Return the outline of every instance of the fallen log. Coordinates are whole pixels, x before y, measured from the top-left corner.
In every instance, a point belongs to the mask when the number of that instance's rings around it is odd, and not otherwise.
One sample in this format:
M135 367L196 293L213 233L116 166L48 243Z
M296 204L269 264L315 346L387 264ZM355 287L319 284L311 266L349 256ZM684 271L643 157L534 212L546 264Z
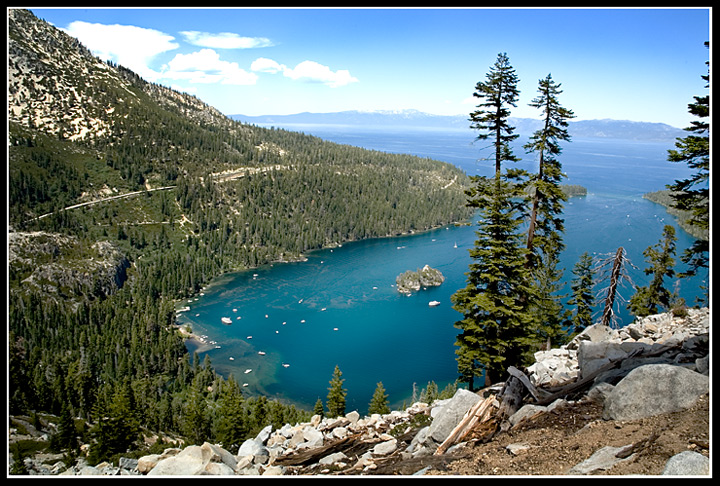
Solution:
M375 441L365 441L361 439L361 434L355 434L323 446L300 451L296 451L286 455L280 456L274 459L273 464L287 466L304 466L315 463L325 456L338 452L342 452L346 454L353 453L361 454L375 445L379 440Z

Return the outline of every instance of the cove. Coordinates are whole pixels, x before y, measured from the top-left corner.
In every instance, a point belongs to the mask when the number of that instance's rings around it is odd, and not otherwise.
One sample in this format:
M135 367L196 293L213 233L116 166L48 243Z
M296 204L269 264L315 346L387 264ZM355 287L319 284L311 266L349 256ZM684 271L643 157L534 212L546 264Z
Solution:
M266 265L254 270L228 274L213 281L198 300L188 304L191 308L178 317L178 324L190 323L195 334L205 335L212 344L203 347L218 372L223 375L233 374L251 392L284 399L310 410L319 397L324 404L334 367L339 366L343 374L348 410L365 411L378 382L382 382L395 406L412 393L414 383L421 389L431 380L443 386L457 379L454 350L456 330L453 326L459 315L451 308L450 297L464 282L468 261L467 250L474 242L474 231L470 226L449 226L415 235L352 242L337 248L312 252L304 262ZM395 276L407 270L416 270L427 264L441 271L446 278L442 285L405 296L395 290ZM221 317L230 317L232 324L223 324ZM434 300L441 303L437 308L427 305Z
M475 240L476 217L466 226L451 225L419 234L354 242L309 253L306 261L270 265L218 277L197 297L180 305L191 307L177 317L178 324L189 324L195 334L206 336L206 345L186 344L191 353L197 351L201 360L208 354L215 369L223 376L233 375L249 395L264 395L311 410L319 397L324 404L335 365L342 371L347 397L346 409L365 413L378 382L382 382L388 394L391 408L397 408L410 399L415 384L419 390L432 380L441 388L457 379L454 340L458 331L453 325L461 316L451 308L450 296L464 286L470 260L468 252ZM687 177L685 167L665 161L667 144L581 139L567 146L562 163L569 177L567 182L587 186L589 194L565 202L565 250L561 257L565 286L559 294L568 294L572 267L584 251L595 257L612 254L622 245L635 268L627 268L635 285L646 285L644 249L659 242L664 224L674 225L677 237L676 272L683 269L678 256L695 241L675 224L674 219L661 207L642 198L642 194L662 188L675 179ZM361 136L355 131L356 145L387 151L410 149L456 164L471 174L477 165L477 148L462 141L467 134L394 134L383 139L375 132ZM415 270L427 264L441 271L447 280L441 285L406 297L394 289L395 277L406 270ZM666 287L676 289L690 306L701 293L707 274L691 279L666 281ZM635 292L630 286L621 287L616 309L619 326L633 321L623 302ZM433 299L441 303L436 307L427 306ZM597 319L603 308L599 304L595 310ZM230 319L231 324L222 323L223 316Z

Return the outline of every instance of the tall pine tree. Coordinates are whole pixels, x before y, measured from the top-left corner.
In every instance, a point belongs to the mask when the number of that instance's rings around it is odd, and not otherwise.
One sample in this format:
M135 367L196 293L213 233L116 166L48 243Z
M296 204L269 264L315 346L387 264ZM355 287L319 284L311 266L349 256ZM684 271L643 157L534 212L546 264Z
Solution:
M526 198L521 178L524 172L513 169L502 172L502 162L514 162L518 160L513 154L509 143L518 138L509 122L510 108L516 106L518 79L506 55L498 54L497 60L486 77L487 81L477 83L474 95L482 100L477 110L470 115L471 127L480 130L478 140L493 140L495 164L494 178L476 176L473 180L475 186L467 192L469 199L468 205L478 209L480 218L475 245L470 251L471 260L466 287L457 291L451 298L455 308L464 318L454 324L461 332L456 339L458 370L461 381L469 383L469 389L474 389L474 379L485 373L486 383L500 380L508 366L520 366L531 345L533 320L528 310L535 292L530 271L526 265L528 251L523 246L519 229L525 214Z
M567 198L560 186L563 177L562 166L558 158L562 151L560 141L569 141L570 137L567 130L568 120L574 117L573 112L561 106L557 96L562 93L560 84L556 84L549 73L546 78L539 81L538 96L530 102L530 106L540 109L543 115L543 127L535 132L524 147L528 153L536 153L539 161L537 174L533 176L529 186L533 189L533 201L528 230L527 247L532 252L540 251L546 253L551 250L557 255L563 250L562 235L564 228L564 220L562 219L563 203ZM550 245L547 240L553 240Z
M512 152L509 144L520 136L514 133L514 128L509 123L510 107L516 107L516 103L519 92L517 88L518 78L505 53L499 53L495 63L486 76L486 81L477 83L473 96L480 99L477 110L470 114L471 128L479 130L478 140L492 140L494 149L495 173L497 178L501 172L503 161L518 161Z
M674 184L666 186L673 192L675 208L692 212L692 216L688 223L707 233L709 229L709 175L710 169L709 140L710 132L709 111L709 95L695 97L695 102L688 105L689 112L701 120L692 122L686 130L692 134L676 141L676 150L669 150L669 161L687 164L689 168L696 171L689 179L676 180ZM709 239L699 239L683 253L682 261L689 264L689 270L681 276L688 276L694 275L702 268L707 268L709 264ZM701 77L709 84L709 67L707 75Z
M558 269L559 256L564 248L563 239L564 226L563 205L567 198L560 185L563 177L562 165L558 158L562 151L560 142L570 140L567 128L569 119L574 117L573 112L561 106L558 97L561 93L560 84L556 84L549 73L546 78L539 80L537 95L529 105L542 111L542 128L533 133L529 141L524 147L527 152L536 154L538 158L538 172L530 178L529 186L532 197L532 202L527 233L528 265L533 271L539 297L533 312L536 318L537 335L550 344L561 344L567 334L563 330L566 318L566 314L560 301L562 297L556 293L561 287L562 270Z

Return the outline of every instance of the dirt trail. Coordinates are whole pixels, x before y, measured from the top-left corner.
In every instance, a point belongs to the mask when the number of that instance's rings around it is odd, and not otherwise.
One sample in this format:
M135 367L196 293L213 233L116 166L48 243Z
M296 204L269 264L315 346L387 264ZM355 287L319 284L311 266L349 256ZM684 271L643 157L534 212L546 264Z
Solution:
M557 413L546 413L525 425L520 424L509 432L499 434L488 443L470 443L455 453L464 457L448 463L447 459L430 468L428 475L537 475L552 476L563 475L572 467L588 458L597 450L605 446L621 447L636 444L635 455L608 470L595 472L594 475L661 475L668 459L674 455L687 450L693 450L709 456L710 438L709 398L707 394L698 400L694 406L684 411L631 421L606 421L601 418L602 406L590 403L576 404ZM516 445L514 454L507 447L512 444Z

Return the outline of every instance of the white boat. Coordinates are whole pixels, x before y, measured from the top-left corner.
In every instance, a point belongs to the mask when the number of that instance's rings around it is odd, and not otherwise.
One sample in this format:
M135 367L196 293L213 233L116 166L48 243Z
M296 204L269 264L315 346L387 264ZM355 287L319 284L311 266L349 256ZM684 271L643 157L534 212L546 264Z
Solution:
M430 301L428 305L432 307L439 306L440 304L440 302L438 301Z
M230 357L229 360L233 361L234 359L234 357Z
M281 365L285 368L288 368L290 365L286 363L284 363Z
M250 373L252 370L253 369L247 369L243 372L246 374Z
M259 351L258 354L262 356L264 356L266 353L263 351Z
M247 383L243 383L243 385L241 386L246 387L250 385Z
M228 317L222 317L221 320L224 324L230 324L232 323L232 319Z

